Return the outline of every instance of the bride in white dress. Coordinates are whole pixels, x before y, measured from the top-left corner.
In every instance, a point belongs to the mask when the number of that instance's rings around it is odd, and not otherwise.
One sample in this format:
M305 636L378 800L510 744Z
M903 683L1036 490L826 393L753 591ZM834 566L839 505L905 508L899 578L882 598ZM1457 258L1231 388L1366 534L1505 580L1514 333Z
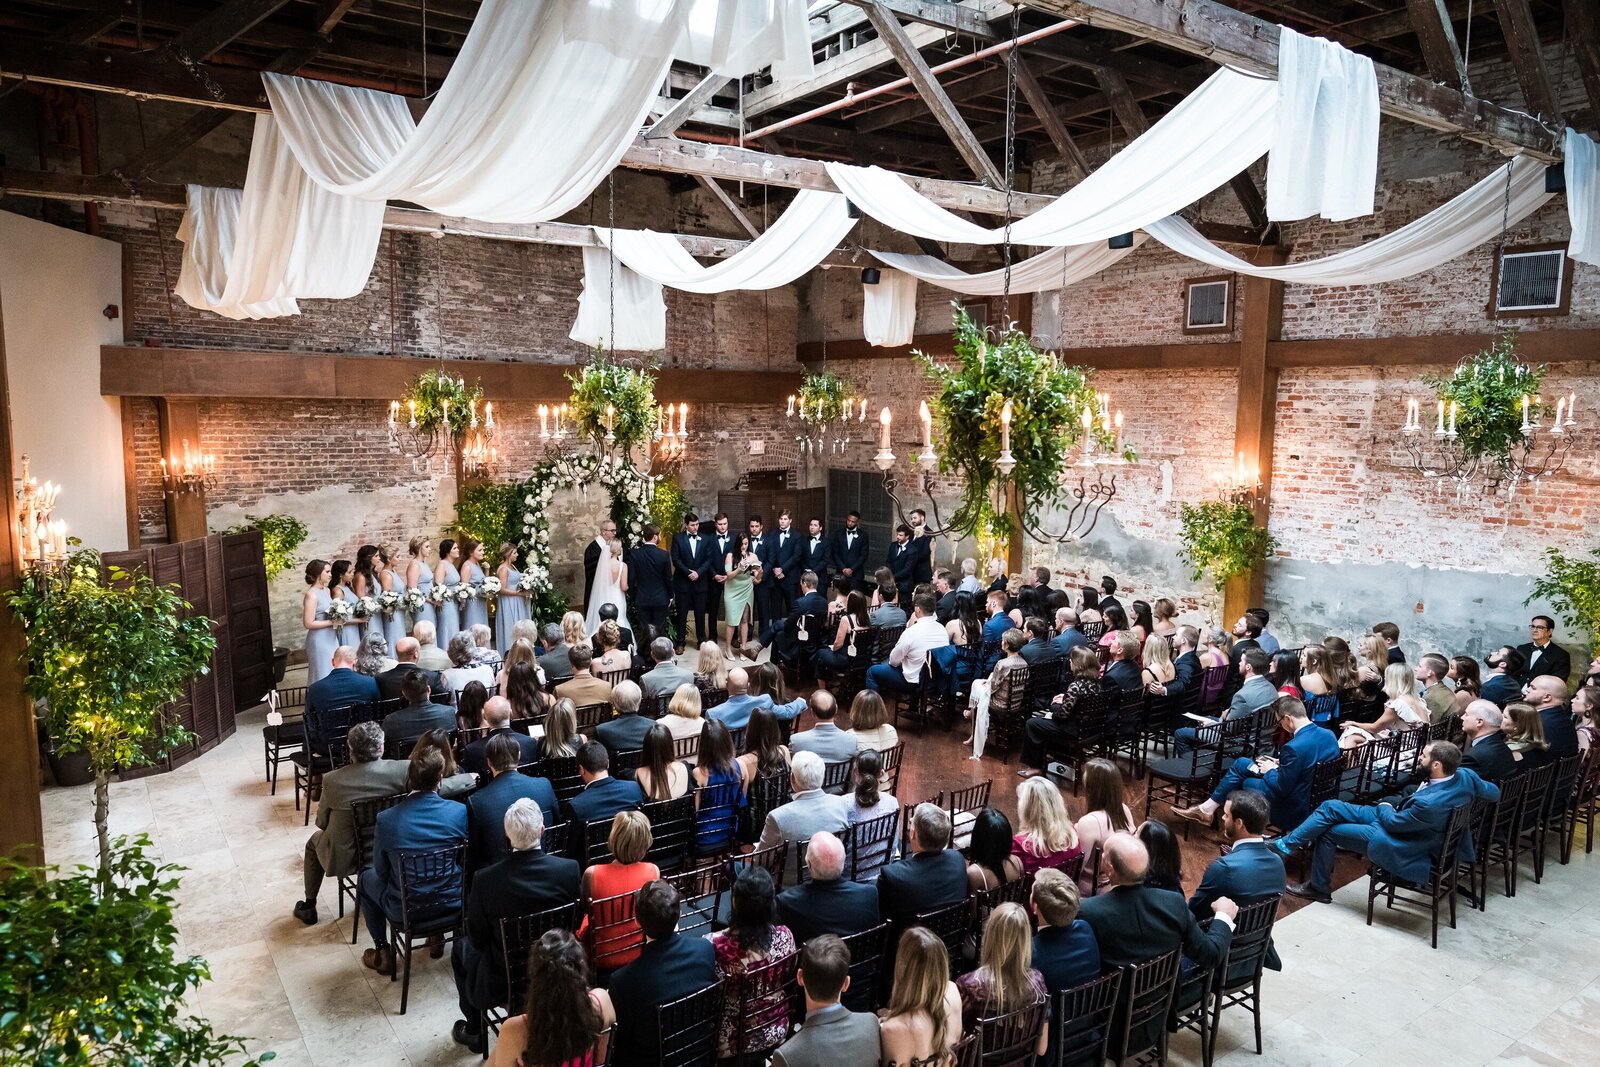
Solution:
M627 586L627 569L622 557L623 550L620 540L613 539L608 542L609 554L601 560L595 571L594 585L590 592L589 608L586 620L586 629L591 634L597 633L600 623L599 609L603 604L610 603L617 607L619 619L625 623L628 617L626 600Z

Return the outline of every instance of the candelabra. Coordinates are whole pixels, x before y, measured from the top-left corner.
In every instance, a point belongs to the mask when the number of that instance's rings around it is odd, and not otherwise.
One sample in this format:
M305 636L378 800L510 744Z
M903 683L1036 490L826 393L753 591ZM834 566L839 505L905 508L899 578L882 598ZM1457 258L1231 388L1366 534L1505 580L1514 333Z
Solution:
M165 492L173 495L200 491L214 487L216 483L216 469L215 458L212 453L192 450L188 439L181 441L182 455L174 452L170 458L162 457L161 462Z
M497 456L497 451L489 444L496 432L492 402L485 402L482 422L480 422L476 399L469 401L467 422L460 428L452 422L451 403L448 398L440 398L440 413L432 416L424 412L420 419L416 398L405 401L394 400L390 402L388 427L391 445L414 461L424 461L436 453L447 454L460 451L464 469L471 474L484 470ZM465 389L464 378L460 388Z
M797 430L795 439L802 457L842 454L851 442L850 429L852 423L865 423L868 411L868 401L863 398L848 397L842 401L834 400L840 410L834 415L827 411L827 399L819 396L813 406L809 406L805 397L790 395L787 399L787 419Z
M1574 418L1576 393L1558 398L1551 426L1543 426L1543 406L1537 396L1522 395L1520 437L1510 442L1503 456L1484 455L1481 450L1469 449L1458 430L1459 404L1455 401L1438 400L1435 430L1430 433L1423 430L1420 414L1421 402L1408 397L1400 439L1411 467L1426 478L1457 482L1458 495L1464 493L1470 483L1482 475L1488 493L1495 494L1504 485L1510 497L1524 480L1537 485L1540 480L1562 470L1579 434Z
M1233 469L1217 476L1214 481L1218 495L1224 500L1239 501L1254 504L1264 489L1260 476L1259 466L1247 466L1244 452L1240 451L1237 455L1236 463Z
M42 485L31 476L29 458L25 453L21 458L22 472L15 491L18 540L24 565L31 567L53 568L67 557L66 523L51 518L62 487L47 481Z
M492 445L481 431L472 431L461 447L461 456L463 471L470 476L488 472L498 457L497 449Z
M688 456L690 436L688 425L690 406L685 402L660 404L656 406L656 425L644 441L639 456L635 455L636 446L618 447L616 406L608 404L594 434L586 437L574 419L569 404L541 404L536 408L540 424L539 439L545 446L547 452L557 457L574 453L589 444L600 455L628 461L645 475L658 474L667 468L680 466Z

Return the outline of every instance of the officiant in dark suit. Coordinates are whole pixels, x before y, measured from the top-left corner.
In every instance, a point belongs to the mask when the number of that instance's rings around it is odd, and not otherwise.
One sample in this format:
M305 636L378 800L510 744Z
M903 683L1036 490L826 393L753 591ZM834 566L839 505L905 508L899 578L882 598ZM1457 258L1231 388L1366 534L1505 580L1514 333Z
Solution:
M824 535L822 519L813 517L808 520L808 535L802 543L803 553L800 570L809 570L817 575L819 588L827 589L829 578L829 574L833 566L833 547L830 539Z
M693 614L698 642L702 644L715 638L709 629L707 604L712 581L715 540L700 533L700 521L692 511L684 516L684 530L673 537L670 555L673 567L673 582L676 636L676 653L684 652L689 615Z
M585 550L584 557L585 581L583 595L584 613L588 613L597 570L603 554L606 550L605 542L617 538L617 528L614 521L607 519L601 525L597 537L591 541Z
M646 642L665 635L667 628L667 611L671 593L672 581L671 561L668 553L659 547L659 528L652 523L647 523L643 528L643 542L629 553L629 592L644 628Z
M869 542L867 532L860 527L860 512L852 511L847 514L843 529L834 534L831 561L837 572L848 578L854 590L865 590L866 569L868 564Z

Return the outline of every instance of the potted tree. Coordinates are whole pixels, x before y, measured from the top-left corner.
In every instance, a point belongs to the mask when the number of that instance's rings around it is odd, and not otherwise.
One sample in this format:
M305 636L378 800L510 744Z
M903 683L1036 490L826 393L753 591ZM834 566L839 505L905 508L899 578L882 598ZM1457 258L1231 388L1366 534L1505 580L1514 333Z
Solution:
M258 529L262 536L265 575L269 585L274 578L298 564L295 553L307 536L307 528L303 522L293 516L277 514L262 516L245 515L246 522L216 532L226 535L240 533L250 529ZM290 649L275 644L273 649L274 669L274 684L281 684L286 671Z
M216 642L207 617L187 614L192 609L173 586L158 585L149 575L113 567L105 574L97 550L80 548L55 570L30 572L18 590L5 596L24 627L25 690L46 705L46 729L57 753L84 752L94 780L94 815L102 875L110 878L111 856L107 824L110 779L114 773L155 760L191 738L177 721L172 707L192 679L207 671Z

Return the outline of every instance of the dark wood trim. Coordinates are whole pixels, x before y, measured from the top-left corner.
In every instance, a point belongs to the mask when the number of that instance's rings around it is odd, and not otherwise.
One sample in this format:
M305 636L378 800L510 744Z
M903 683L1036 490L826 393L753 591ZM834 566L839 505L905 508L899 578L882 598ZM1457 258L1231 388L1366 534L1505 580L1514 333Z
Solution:
M1246 275L1241 283L1241 316L1234 452L1241 456L1246 470L1258 470L1262 490L1253 497L1255 525L1262 528L1269 524L1279 370L1268 363L1269 345L1281 334L1284 283ZM1250 607L1261 603L1265 588L1265 566L1258 566L1228 582L1224 592L1224 618L1231 620ZM1255 264L1276 265L1287 260L1288 249L1275 246L1259 250L1252 258Z
M1490 298L1486 307L1490 318L1497 321L1527 318L1538 318L1569 315L1570 311L1572 285L1576 264L1565 256L1567 245L1564 241L1510 246L1496 252L1492 269ZM1499 311L1497 306L1498 298L1498 284L1502 271L1502 264L1504 255L1559 251L1562 255L1562 278L1559 304L1556 308Z
M1182 316L1180 326L1182 333L1188 336L1212 336L1231 333L1234 327L1235 307L1238 297L1238 279L1235 274L1226 273L1184 279L1183 287ZM1226 282L1228 286L1224 320L1222 324L1203 326L1190 326L1188 318L1191 289L1197 285L1218 283Z
M125 490L125 514L129 549L138 548L140 539L139 528L137 468L135 449L135 418L133 406L136 401L129 397L121 397L120 402L120 412Z
M547 400L571 391L565 376L575 368L570 364L443 361L371 355L161 348L109 345L101 348L101 395L182 398L341 399L385 401L397 398L419 371L435 366L480 383L498 408L502 403ZM668 368L657 371L657 391L664 400L704 404L767 404L799 387L802 375L798 365L793 372Z
M1268 343L1268 365L1278 368L1400 367L1451 364L1492 344L1498 334L1471 334L1381 338L1275 341ZM1518 351L1530 363L1600 363L1600 329L1571 329L1527 330L1518 334Z
M198 402L193 400L159 397L157 401L161 448L163 456L181 456L185 443L196 452L203 450ZM204 488L180 493L164 493L166 509L168 540L173 543L204 539L206 535L207 511Z

